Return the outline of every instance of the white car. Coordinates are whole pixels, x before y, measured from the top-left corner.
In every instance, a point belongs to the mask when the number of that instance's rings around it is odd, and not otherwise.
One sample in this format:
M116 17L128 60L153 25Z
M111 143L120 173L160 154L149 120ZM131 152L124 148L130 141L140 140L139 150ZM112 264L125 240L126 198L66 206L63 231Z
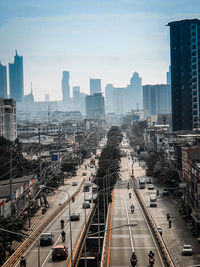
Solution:
M153 184L149 184L148 186L148 190L154 190L154 188Z
M182 251L182 255L192 255L193 253L193 249L191 245L186 244L184 245L183 246Z
M72 186L77 186L78 184L78 182L77 181L73 181L72 184Z

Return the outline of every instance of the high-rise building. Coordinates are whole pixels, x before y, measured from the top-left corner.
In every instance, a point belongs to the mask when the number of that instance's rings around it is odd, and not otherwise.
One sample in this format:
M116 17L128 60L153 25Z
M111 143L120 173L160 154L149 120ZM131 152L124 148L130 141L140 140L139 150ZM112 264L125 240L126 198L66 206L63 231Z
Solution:
M69 71L63 71L62 84L62 88L63 102L68 102L70 98L70 90L69 79L69 75L70 75Z
M2 136L9 140L14 141L17 137L17 133L16 114L16 100L12 99L4 99L0 97L0 136Z
M171 66L169 66L169 71L168 71L166 76L167 84L168 85L172 86L171 85Z
M0 97L7 98L7 72L6 68L7 70L6 66L3 66L0 61Z
M75 86L71 89L73 89L73 97L74 111L80 111L80 104L81 106L80 97L80 86Z
M101 79L90 79L90 95L96 94L97 93L101 93Z
M200 97L199 92L200 80L199 82L200 74L200 20L196 19L187 19L179 21L174 21L167 24L170 26L170 45L171 67L171 79L172 101L172 131L185 130L192 130L199 127L200 107Z
M114 88L113 93L113 109L115 114L118 115L125 113L124 106L124 93L125 89L123 88Z
M124 98L126 104L124 112L129 112L133 109L138 109L138 106L141 110L143 105L142 94L142 79L137 72L134 72L130 80L130 84L128 85L127 86L124 93L125 93Z
M162 85L147 85L143 86L143 105L145 117L152 116L150 115L166 114L170 114L171 112L171 89L170 85L160 84Z
M92 95L88 95L86 98L86 117L89 118L100 118L105 116L105 109L104 98L101 93L99 93Z
M9 63L9 75L10 93L10 97L16 99L17 102L22 102L24 99L24 89L23 70L23 56L18 56L17 51L16 49L16 54L14 58L14 63Z
M105 88L105 107L106 113L110 113L113 112L113 91L114 89L113 84L107 84Z

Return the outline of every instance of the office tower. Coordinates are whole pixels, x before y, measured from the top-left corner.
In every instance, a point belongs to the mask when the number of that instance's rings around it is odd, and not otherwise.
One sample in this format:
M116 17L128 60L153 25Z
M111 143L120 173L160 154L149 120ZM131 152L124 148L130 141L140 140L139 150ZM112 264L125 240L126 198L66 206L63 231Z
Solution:
M163 114L167 114L171 113L171 89L170 85L160 84L162 85L149 85L143 86L143 106L145 118L146 117L153 115Z
M80 111L80 104L81 106L80 99L80 86L75 86L71 89L73 89L73 99L74 111Z
M123 88L114 88L113 93L113 109L115 114L117 115L124 114L125 110L124 112L124 95L125 89Z
M143 105L142 94L142 79L137 72L134 72L130 80L130 84L128 85L127 86L125 90L125 99L124 99L126 104L125 108L125 112L129 112L133 109L137 109L138 107L141 109Z
M49 102L50 101L50 97L49 94L45 94L45 102Z
M63 102L68 102L70 98L70 92L69 77L69 73L70 75L69 71L63 71L62 84L62 88Z
M167 79L167 85L170 85L171 87L171 66L169 66L169 71L167 72L166 79L167 77L166 81Z
M114 88L112 84L107 84L105 88L105 107L106 113L110 113L113 112L113 92Z
M14 63L9 63L9 74L10 92L10 97L16 99L17 102L22 102L24 98L24 90L23 71L23 56L18 56L17 51L16 49L16 54L14 58Z
M17 133L16 114L16 100L12 99L5 99L0 97L0 136L2 136L9 140L14 141L17 137Z
M98 94L88 95L86 98L86 117L89 118L101 118L105 116L105 109L104 98L101 93L96 93Z
M31 103L35 102L34 101L34 99L32 87L32 81L31 84L31 92L27 95L24 96L24 102Z
M0 97L7 98L7 73L6 66L3 66L0 61Z
M200 74L199 68L200 56L200 20L196 19L187 19L179 21L174 21L169 23L168 26L170 26L170 46L171 68L171 79L172 101L172 131L185 130L192 130L199 127L200 108L199 97L199 88L200 84L199 80Z
M90 79L90 95L96 94L97 93L101 93L101 79Z

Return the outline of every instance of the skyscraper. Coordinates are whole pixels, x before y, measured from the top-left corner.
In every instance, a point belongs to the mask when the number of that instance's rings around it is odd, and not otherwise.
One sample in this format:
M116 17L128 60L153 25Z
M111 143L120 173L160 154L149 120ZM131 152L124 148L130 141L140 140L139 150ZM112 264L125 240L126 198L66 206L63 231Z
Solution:
M169 71L168 71L166 76L167 84L167 85L171 85L171 66L169 66Z
M114 112L113 111L113 91L114 89L113 84L107 84L105 88L105 105L106 113Z
M145 116L146 117L153 115L164 114L170 114L171 112L171 89L170 85L161 84L159 85L147 85L143 86L143 105Z
M7 98L7 75L6 66L3 66L0 61L0 97Z
M73 97L74 111L80 111L80 104L81 106L80 99L80 86L74 86L73 89Z
M171 79L172 101L172 131L183 130L191 130L199 127L200 108L199 93L199 88L200 84L199 80L200 74L199 64L200 60L200 20L196 19L186 19L184 20L171 22L167 25L170 26L170 45L171 67Z
M14 58L14 63L9 63L9 74L10 92L10 97L16 99L17 102L22 102L24 98L24 89L23 70L23 56L18 56L17 51L16 49L16 54Z
M96 94L97 93L101 93L101 79L90 79L90 95Z
M70 92L69 77L69 73L70 75L69 71L63 71L62 84L62 88L63 102L68 102L70 98Z
M99 118L104 117L105 113L105 109L104 98L101 93L96 93L98 94L88 95L86 98L86 117L89 118Z

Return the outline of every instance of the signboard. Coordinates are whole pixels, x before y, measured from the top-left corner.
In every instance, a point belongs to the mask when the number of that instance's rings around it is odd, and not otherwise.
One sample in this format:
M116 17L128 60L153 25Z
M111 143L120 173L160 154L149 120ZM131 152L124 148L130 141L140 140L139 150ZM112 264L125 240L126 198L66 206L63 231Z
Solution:
M58 161L58 155L56 154L52 154L51 157L51 161L56 162L54 161Z
M179 183L179 188L186 188L186 183Z

